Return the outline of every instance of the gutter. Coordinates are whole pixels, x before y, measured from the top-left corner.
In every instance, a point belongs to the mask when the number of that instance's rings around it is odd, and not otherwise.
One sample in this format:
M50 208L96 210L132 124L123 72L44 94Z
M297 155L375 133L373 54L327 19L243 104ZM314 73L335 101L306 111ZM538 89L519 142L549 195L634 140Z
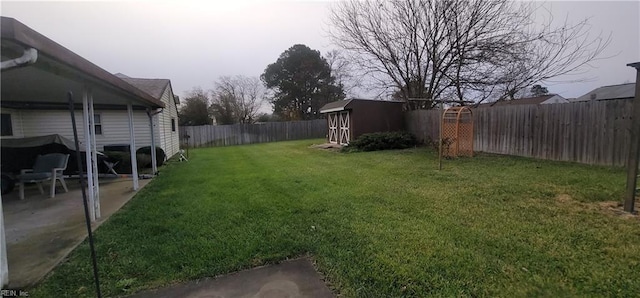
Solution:
M320 110L320 113L327 113L340 111L344 111L346 109L343 107L337 107L339 108L334 108L330 109Z
M34 48L24 49L23 55L21 57L1 62L1 70L4 71L19 67L26 66L35 63L38 57L38 51Z
M159 108L155 110L152 111L151 109L147 108L147 112L146 110L148 116L151 117L160 113L165 109L163 108Z

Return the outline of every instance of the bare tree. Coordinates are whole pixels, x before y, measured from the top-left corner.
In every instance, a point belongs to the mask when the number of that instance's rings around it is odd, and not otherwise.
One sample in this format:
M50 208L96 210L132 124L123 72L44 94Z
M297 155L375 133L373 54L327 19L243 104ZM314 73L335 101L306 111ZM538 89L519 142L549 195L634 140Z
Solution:
M549 17L541 25L538 19L543 6L534 3L503 0L444 0L440 1L418 0L393 1L379 0L346 0L333 6L330 21L332 27L329 31L334 43L346 50L359 70L380 88L391 90L404 99L419 98L432 100L423 106L430 107L435 101L454 97L462 105L469 99L479 102L491 97L510 98L519 91L533 84L566 74L580 72L593 60L599 58L610 39L590 35L587 19L572 26L567 20L559 26L553 26L553 18Z
M363 86L362 77L358 75L357 69L354 69L354 65L351 61L351 57L347 56L345 52L337 49L334 49L327 52L324 57L331 68L331 73L335 78L335 82L341 86L347 98L355 98L360 97L360 90Z
M214 110L214 114L224 119L223 122L240 123L252 123L256 121L260 109L263 103L265 95L265 90L259 78L242 76L221 76L214 84L212 109Z

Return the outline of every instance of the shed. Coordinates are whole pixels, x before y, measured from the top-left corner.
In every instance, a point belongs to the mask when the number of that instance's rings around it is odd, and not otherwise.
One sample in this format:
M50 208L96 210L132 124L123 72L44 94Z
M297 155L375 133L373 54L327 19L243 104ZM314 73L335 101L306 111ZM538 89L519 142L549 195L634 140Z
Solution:
M377 132L399 131L404 129L403 112L403 106L404 102L361 99L351 99L347 100L337 101L328 103L320 109L320 113L327 114L328 131L327 138L329 143L346 144L363 134Z

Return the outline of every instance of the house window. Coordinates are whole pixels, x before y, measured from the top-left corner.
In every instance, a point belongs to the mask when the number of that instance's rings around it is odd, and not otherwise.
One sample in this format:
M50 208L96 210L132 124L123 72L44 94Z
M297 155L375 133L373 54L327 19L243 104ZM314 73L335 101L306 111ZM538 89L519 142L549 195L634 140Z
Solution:
M7 113L2 113L1 116L1 121L0 126L1 132L0 136L11 136L13 135L12 128L11 114Z
M94 114L95 128L95 134L98 135L102 135L102 130L101 115L99 114Z
M172 118L171 121L171 126L172 132L175 132L176 130L175 118Z

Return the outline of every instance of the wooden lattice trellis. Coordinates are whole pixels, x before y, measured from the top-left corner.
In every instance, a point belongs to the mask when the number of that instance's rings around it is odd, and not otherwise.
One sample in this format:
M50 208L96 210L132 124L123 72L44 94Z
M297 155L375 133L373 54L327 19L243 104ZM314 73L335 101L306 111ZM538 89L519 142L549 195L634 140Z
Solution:
M441 128L441 134L440 138L441 142L441 155L446 157L473 156L473 116L471 110L467 107L452 107L445 110L442 117Z

